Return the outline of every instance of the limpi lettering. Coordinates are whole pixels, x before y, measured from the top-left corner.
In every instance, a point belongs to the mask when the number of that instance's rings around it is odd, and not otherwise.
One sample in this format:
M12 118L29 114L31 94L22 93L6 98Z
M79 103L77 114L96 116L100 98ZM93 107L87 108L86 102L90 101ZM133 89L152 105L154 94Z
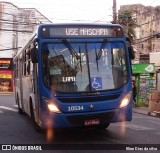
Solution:
M62 80L63 78L63 82L75 82L75 77L63 77Z

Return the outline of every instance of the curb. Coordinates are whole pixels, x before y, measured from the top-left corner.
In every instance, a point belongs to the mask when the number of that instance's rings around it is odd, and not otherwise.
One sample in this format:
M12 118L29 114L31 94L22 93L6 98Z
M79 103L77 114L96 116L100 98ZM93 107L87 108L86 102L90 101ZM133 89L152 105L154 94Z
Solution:
M141 109L139 108L140 109L135 110L137 109L133 109L133 112L136 113L149 116L154 117L160 118L160 111L157 111L149 112L146 110Z
M134 110L133 111L134 113L143 114L144 115L148 115L148 112L142 112L139 110L140 111Z
M148 108L146 107L133 107L133 112L145 115L148 115Z

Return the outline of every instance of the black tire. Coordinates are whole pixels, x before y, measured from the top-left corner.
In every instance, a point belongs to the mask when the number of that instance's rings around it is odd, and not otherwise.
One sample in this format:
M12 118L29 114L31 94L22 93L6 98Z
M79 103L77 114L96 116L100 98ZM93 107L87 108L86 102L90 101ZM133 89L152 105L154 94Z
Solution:
M104 123L106 124L101 124L97 126L97 129L102 130L104 130L109 127L110 123Z
M31 119L33 123L34 127L34 128L37 132L42 133L44 132L44 129L42 128L36 123L34 114L32 102L31 101L30 105Z
M19 97L18 94L16 99L18 106L18 110L19 114L23 114L24 113L22 109L20 107L19 101Z

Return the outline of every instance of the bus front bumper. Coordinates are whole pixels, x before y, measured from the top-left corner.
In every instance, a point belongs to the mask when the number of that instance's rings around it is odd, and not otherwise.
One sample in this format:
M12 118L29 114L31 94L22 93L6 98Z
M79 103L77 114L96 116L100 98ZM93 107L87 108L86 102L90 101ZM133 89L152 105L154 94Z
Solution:
M131 121L132 119L132 107L124 108L122 108L105 111L82 113L74 113L70 114L58 113L57 114L53 113L43 112L41 118L41 125L39 125L43 128L59 128L76 127L83 127L87 126L85 124L86 121L93 121L95 120L100 122L97 124L102 124L118 122Z

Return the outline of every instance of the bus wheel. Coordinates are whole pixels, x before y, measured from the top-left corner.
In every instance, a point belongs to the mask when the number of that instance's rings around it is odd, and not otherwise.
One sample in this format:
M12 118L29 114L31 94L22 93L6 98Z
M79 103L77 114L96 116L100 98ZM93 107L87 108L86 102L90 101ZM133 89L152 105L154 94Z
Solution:
M109 127L110 123L105 123L107 124L101 124L97 126L97 129L103 130Z
M19 114L23 114L23 111L20 107L19 100L19 96L17 94L17 99L16 99L18 106L18 110Z
M37 132L42 133L44 130L36 123L33 109L32 103L31 101L30 105L31 119L33 123L34 127Z

